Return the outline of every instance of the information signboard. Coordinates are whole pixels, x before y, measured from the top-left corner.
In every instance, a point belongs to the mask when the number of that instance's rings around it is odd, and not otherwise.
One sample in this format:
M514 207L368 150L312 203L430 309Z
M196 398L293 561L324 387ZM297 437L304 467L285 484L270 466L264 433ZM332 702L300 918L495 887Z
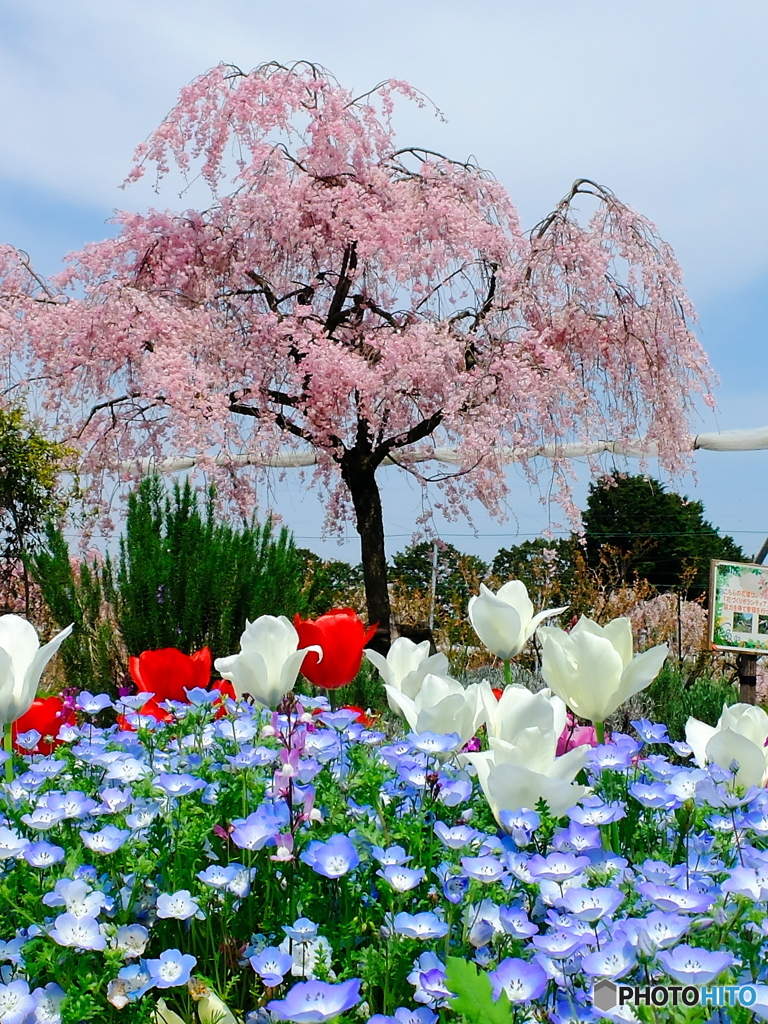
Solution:
M768 653L768 567L751 563L740 563L717 560L711 562L709 605L709 636L711 647L717 650L759 653Z

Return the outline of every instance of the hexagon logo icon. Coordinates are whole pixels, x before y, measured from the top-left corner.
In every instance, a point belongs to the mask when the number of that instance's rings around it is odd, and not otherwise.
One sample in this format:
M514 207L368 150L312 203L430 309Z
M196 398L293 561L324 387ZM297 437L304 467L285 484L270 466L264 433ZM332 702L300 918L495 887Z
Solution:
M604 979L594 984L592 997L593 1005L604 1012L613 1008L617 1005L617 986L610 980Z

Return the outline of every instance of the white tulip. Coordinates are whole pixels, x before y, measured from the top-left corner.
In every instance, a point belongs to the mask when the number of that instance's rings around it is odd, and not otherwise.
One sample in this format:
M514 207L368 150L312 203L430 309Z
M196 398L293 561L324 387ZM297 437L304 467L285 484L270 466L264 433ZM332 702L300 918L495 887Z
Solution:
M632 696L647 687L658 674L668 653L666 643L633 657L633 643L630 619L619 617L603 627L583 616L569 633L554 627L540 627L537 634L542 644L542 675L548 686L579 716L599 724Z
M490 739L490 750L463 756L476 767L479 782L496 820L500 825L502 811L513 812L523 809L534 810L539 800L545 800L552 815L560 817L590 791L588 787L574 784L575 777L582 768L590 748L582 746L573 749L560 757L555 756L557 737L553 731L532 726L519 733L514 743Z
M73 625L69 625L44 646L40 646L38 635L32 624L17 615L10 614L0 616L0 725L6 725L15 721L27 712L35 699L42 672L61 644L72 632Z
M429 732L441 734L458 733L463 744L473 737L485 720L485 708L484 691L490 692L490 685L485 682L464 687L457 680L427 673L417 694L412 698L386 683L385 690L400 715L405 718L411 730L418 733Z
M292 623L284 616L277 617L265 615L247 623L240 641L241 650L239 654L215 659L214 666L223 678L231 681L239 700L246 694L250 694L257 702L273 709L293 688L302 663L307 653L314 650L322 660L322 649L316 645L298 649L299 637Z
M429 656L430 642L426 640L418 644L405 637L399 637L392 644L386 657L371 649L365 649L363 653L376 668L385 684L411 698L416 696L427 673L442 676L447 674L449 667L448 658L442 652ZM389 697L389 708L396 713L400 713L398 708Z
M501 698L497 700L492 691L487 696L487 691L483 692L488 737L514 743L515 738L522 730L532 727L539 727L553 733L558 738L563 731L566 723L566 707L562 700L547 688L535 693L518 684L504 687Z
M497 657L506 661L518 654L543 620L563 612L565 608L549 609L534 615L534 609L524 584L517 579L504 584L495 595L486 585L480 584L480 594L471 598L468 607L469 618L474 629L484 646Z
M735 763L738 767L735 778L737 784L746 787L763 785L768 779L768 715L761 707L745 704L735 704L729 707L725 706L716 726L712 727L692 717L686 722L686 740L692 749L696 763L703 768L709 763L714 763L726 770L730 770Z

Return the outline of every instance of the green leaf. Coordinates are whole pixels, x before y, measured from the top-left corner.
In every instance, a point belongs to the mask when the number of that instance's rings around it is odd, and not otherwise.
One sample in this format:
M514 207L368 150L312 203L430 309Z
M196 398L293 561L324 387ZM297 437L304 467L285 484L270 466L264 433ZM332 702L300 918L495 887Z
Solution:
M486 972L480 972L475 964L455 957L447 957L447 988L456 993L456 997L450 1000L451 1008L473 1024L509 1024L511 1017L511 1005L507 995L503 990L498 1000L493 999L491 982Z

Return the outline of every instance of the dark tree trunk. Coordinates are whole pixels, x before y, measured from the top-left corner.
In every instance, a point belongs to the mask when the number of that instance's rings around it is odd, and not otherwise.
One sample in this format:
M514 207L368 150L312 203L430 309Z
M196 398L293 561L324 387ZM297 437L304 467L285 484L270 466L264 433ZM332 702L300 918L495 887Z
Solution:
M383 516L379 489L375 474L376 466L370 455L353 449L346 452L341 460L342 477L350 492L355 513L356 526L361 542L361 554L368 619L369 623L377 623L378 629L368 646L384 654L388 652L391 641L391 612L388 588Z

